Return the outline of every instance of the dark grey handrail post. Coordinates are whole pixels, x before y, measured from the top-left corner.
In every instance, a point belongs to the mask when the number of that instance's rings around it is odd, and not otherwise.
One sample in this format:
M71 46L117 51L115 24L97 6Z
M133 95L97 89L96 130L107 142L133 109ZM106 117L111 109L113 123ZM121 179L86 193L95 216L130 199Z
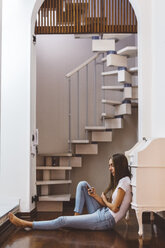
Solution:
M94 125L97 125L97 118L96 120L97 116L97 105L96 107L97 101L97 89L96 74L96 58L94 61Z
M80 132L79 117L79 109L80 105L79 100L79 94L80 96L79 91L79 71L77 71L77 136L78 140L80 136Z
M68 113L69 121L69 141L68 139L69 146L69 150L68 148L70 154L72 152L71 139L71 79L69 76L68 81L69 87L68 85L69 89L69 103L68 101L69 107L69 115Z
M105 105L106 104L102 103L102 113L105 113ZM105 92L106 91L102 90L102 100L105 99ZM102 86L106 85L105 84L104 76L102 76ZM105 119L103 115L102 119L103 117L103 125L105 125ZM103 61L102 72L104 72L104 63ZM102 54L103 59L104 58L104 54Z

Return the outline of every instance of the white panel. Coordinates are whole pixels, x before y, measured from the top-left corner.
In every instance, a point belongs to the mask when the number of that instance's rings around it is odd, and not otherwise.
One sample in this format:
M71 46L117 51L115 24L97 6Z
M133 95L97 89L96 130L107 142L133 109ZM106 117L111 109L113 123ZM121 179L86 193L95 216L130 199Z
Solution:
M132 77L130 73L124 70L119 70L118 73L118 82L122 83L126 83L124 82L131 84L132 82Z
M94 52L99 51L97 52L102 51L115 51L115 40L92 40L92 51Z
M107 56L107 66L114 66L123 67L127 67L127 59L126 57L115 54L110 54L108 55Z

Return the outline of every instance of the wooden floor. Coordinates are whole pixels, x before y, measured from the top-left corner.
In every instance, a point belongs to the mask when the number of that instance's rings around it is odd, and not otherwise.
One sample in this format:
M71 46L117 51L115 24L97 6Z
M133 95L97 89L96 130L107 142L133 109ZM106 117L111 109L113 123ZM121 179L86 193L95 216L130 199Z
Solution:
M97 248L133 248L165 248L165 236L163 230L156 228L156 226L149 224L144 224L144 233L143 238L139 239L137 234L138 228L136 218L134 212L132 212L130 218L128 226L124 221L122 221L116 225L115 230L111 231L93 231L64 229L53 231L46 231L28 230L16 229L15 233L11 234L6 241L0 248L55 248ZM56 213L47 214L38 214L37 219L40 220L51 219L60 215ZM63 215L70 215L74 212L66 210Z

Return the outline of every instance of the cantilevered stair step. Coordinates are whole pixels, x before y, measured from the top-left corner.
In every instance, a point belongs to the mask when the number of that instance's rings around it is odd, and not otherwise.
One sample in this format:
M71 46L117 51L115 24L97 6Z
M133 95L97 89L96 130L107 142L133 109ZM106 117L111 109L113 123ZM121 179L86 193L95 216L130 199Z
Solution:
M95 39L94 39L92 41L92 51L95 52L102 52L111 51L115 51L115 40L112 39L112 40Z
M107 56L107 66L113 66L122 67L126 67L127 69L127 58L126 56L122 56L115 54L110 54L108 55Z
M112 105L113 106L122 104L122 102L121 101L117 101L109 100L102 99L102 103Z
M38 181L37 180L36 185L48 185L63 184L69 184L73 182L70 180L44 180L42 181Z
M74 167L82 167L82 157L80 156L74 156L72 157L60 157L59 161L59 165L62 167L63 166L65 167L69 165L69 166Z
M114 113L112 116L112 114L102 113L101 116L101 118L107 119L111 119L115 118L115 117Z
M89 144L91 142L88 140L72 140L71 143L74 144Z
M101 87L103 91L104 90L116 90L123 91L124 90L124 86L122 85L120 86L103 86Z
M111 70L113 71L102 72L101 75L103 76L116 75L118 74L118 70Z
M55 201L53 202L59 201L63 201L61 202L66 201L70 201L71 194L65 194L61 195L53 195L41 196L39 197L39 201L46 201L44 202L49 201Z
M86 125L85 130L92 131L99 131L106 130L105 126L87 126Z
M97 132L92 132L92 142L111 142L112 140L112 131L95 131Z
M120 105L115 107L115 116L124 115L128 114L129 116L131 113L131 103L124 103Z
M65 166L37 166L36 169L39 170L70 170L73 168L69 166L63 167Z
M76 145L75 146L75 154L88 155L94 155L98 154L98 144L78 144Z
M105 119L105 125L107 129L118 129L123 128L123 118L115 118L113 119Z
M118 73L118 82L121 83L125 83L132 84L132 76L128 71L124 70L119 70Z
M137 56L137 52L138 50L136 46L128 46L126 47L125 47L117 51L117 54L124 56L130 57L134 57Z
M128 69L128 73L129 71L132 75L133 74L138 72L138 67L132 67Z
M137 86L133 86L132 89L132 99L134 100L138 99L138 87Z
M72 153L39 153L38 155L40 156L47 157L72 157Z

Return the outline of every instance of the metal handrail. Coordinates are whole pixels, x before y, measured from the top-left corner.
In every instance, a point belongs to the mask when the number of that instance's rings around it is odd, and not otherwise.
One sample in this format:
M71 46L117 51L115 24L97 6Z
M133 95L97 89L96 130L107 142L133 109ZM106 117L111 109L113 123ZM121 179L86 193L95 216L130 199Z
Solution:
M66 75L67 78L71 77L73 75L77 72L79 71L87 65L96 59L100 54L100 52L95 55L91 57L84 62L73 70L67 74Z

